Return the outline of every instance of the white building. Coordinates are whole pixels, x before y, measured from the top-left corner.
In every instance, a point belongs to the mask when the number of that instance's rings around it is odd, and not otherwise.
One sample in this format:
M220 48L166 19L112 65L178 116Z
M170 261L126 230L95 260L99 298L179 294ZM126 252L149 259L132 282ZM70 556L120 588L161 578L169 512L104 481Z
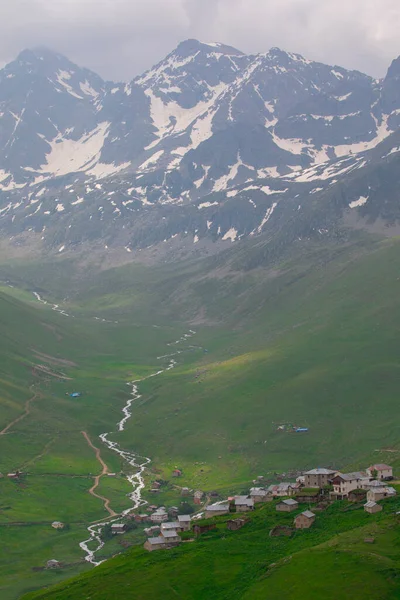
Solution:
M333 494L337 496L346 497L352 491L356 489L365 489L369 481L369 477L366 473L362 472L353 472L348 474L339 473L334 477L332 481L333 485Z
M391 466L384 464L376 464L371 466L367 470L367 474L371 477L373 477L380 480L389 479L393 478L393 470Z

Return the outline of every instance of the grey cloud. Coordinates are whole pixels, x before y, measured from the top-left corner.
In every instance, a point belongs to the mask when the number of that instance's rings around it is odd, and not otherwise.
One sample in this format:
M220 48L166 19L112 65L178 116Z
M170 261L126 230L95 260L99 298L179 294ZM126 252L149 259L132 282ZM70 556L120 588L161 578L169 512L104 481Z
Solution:
M399 54L398 30L400 23L400 6L397 0L69 0L0 0L3 5L0 29L0 62L4 64L13 59L21 49L38 45L45 45L65 54L77 63L93 69L110 80L129 79L158 62L182 40L191 36L206 41L221 41L250 53L265 52L273 46L301 53L312 59L361 70L377 77L383 76L391 60Z

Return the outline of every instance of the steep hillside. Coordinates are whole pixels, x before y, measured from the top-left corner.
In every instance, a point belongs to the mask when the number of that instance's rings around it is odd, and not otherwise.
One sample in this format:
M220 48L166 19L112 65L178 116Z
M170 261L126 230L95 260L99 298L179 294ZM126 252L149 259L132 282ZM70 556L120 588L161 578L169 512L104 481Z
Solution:
M270 538L269 531L277 524L292 525L293 515L276 514L275 504L264 506L250 515L250 521L240 531L227 531L225 517L217 518L217 529L201 535L192 543L186 543L173 550L150 553L141 548L132 549L125 555L112 559L91 573L55 587L25 596L26 600L71 600L81 596L101 600L108 600L119 595L131 600L141 600L149 597L171 599L178 597L196 600L208 598L241 600L245 598L294 600L306 593L311 600L333 600L337 598L338 581L342 582L340 593L342 599L348 600L361 593L374 600L395 600L399 595L399 538L397 530L398 520L394 513L399 507L399 500L385 501L384 511L378 515L368 515L358 506L337 503L325 511L319 512L314 526L309 531L297 531L292 538ZM372 547L364 542L364 538L373 536L376 541Z

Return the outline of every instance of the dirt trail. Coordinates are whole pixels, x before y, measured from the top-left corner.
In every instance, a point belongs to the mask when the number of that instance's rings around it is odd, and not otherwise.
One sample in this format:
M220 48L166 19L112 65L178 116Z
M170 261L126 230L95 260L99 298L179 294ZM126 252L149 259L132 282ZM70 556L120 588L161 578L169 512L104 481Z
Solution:
M34 395L25 402L25 412L10 423L2 430L0 431L0 435L3 435L7 433L15 424L19 422L23 419L28 415L30 414L30 404L40 395L39 392L35 392ZM29 388L32 392L34 388L34 384L32 384Z
M89 493L96 498L100 499L104 502L104 506L108 513L113 517L119 514L115 512L110 508L110 499L102 496L96 493L95 490L98 486L101 477L108 474L109 470L106 464L101 457L100 449L94 446L90 439L86 431L81 431L88 444L95 452L96 458L102 466L102 472L94 478L94 485L89 489Z

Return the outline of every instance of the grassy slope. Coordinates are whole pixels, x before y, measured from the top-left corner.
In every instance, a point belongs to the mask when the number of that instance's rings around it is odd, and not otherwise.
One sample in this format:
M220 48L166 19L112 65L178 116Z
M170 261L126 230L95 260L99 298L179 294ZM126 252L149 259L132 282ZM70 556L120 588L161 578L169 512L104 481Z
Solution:
M207 598L240 600L249 598L260 598L293 600L306 592L309 598L335 598L340 584L340 598L351 599L359 589L370 599L387 600L397 598L400 592L400 540L395 512L400 506L400 499L385 502L384 512L374 516L367 515L361 507L350 507L345 503L336 503L325 512L319 513L312 529L296 533L292 538L270 538L268 532L276 524L292 525L293 514L276 513L274 504L267 504L251 515L251 522L237 532L227 531L225 522L228 517L217 518L218 529L201 536L193 543L184 544L176 550L149 554L141 548L136 548L121 556L111 560L90 573L53 589L41 591L27 596L27 600L70 600L80 597L108 600L115 597L139 600L147 598L181 598L199 600ZM377 539L374 546L363 543L364 537L372 535Z
M52 572L34 572L31 567L40 567L53 557L72 565L62 573L63 578L88 567L84 564L76 564L84 557L77 544L87 537L86 525L107 515L102 502L87 493L93 482L93 475L101 470L93 452L80 432L86 429L95 445L99 446L98 433L112 430L129 395L129 388L123 383L161 368L156 356L165 350L166 342L179 336L183 330L139 327L126 322L122 324L101 323L92 319L67 318L34 301L31 296L9 288L4 288L0 294L0 430L23 414L26 401L36 393L27 416L13 425L0 439L0 472L5 473L18 469L28 474L19 484L6 478L0 479L0 530L2 542L0 549L0 594L3 600L18 598L22 591L60 580L60 574ZM132 489L123 477L102 480L98 491L111 497L113 510L119 511L131 505L125 495ZM115 454L101 446L102 456L112 472L126 467ZM49 526L54 519L70 523L70 532L56 532ZM41 364L68 379L41 375L34 367ZM83 391L82 399L74 400L65 394L75 390Z
M258 471L300 468L325 463L341 467L349 463L360 464L374 451L394 444L399 440L400 418L397 400L400 377L399 349L400 305L398 292L400 264L399 241L379 243L371 253L365 254L351 247L318 267L309 257L295 263L282 264L273 278L258 285L241 302L253 307L252 318L229 323L224 327L200 327L194 342L208 349L208 353L198 353L196 362L186 363L189 357L182 357L179 367L160 379L147 381L142 386L145 398L135 407L135 417L129 424L123 438L126 445L133 439L140 452L150 452L156 464L164 467L167 477L175 464L185 467L187 484L208 487L248 481ZM286 422L311 428L307 435L286 434L276 431L277 424ZM197 283L199 296L206 297L202 283Z
M178 369L141 384L142 397L135 405L134 418L118 439L126 447L152 457L155 468L162 468L168 478L173 465L183 466L185 475L178 484L228 490L246 486L257 472L326 463L358 465L371 457L391 461L392 455L374 454L374 450L395 445L398 439L399 418L396 401L399 380L398 351L399 306L397 290L399 265L398 241L359 243L322 249L310 247L295 260L282 260L271 268L260 266L253 270L229 273L221 267L221 258L161 271L130 267L103 273L94 280L81 281L69 303L83 317L68 321L39 305L27 308L26 322L14 315L3 323L21 323L14 346L20 360L13 359L4 371L4 380L20 387L20 399L9 392L9 418L20 414L30 378L31 348L73 361L78 366L61 369L73 378L73 388L85 391L81 401L72 401L64 395L72 388L70 382L41 382L44 397L34 404L30 417L17 425L15 433L0 438L0 469L12 469L28 464L28 487L33 486L34 507L14 502L14 515L5 510L0 517L8 522L30 511L53 518L54 502L67 498L65 519L78 497L71 486L71 496L45 479L50 472L85 475L99 470L79 431L85 427L93 439L117 420L128 390L120 383L151 372L157 366L156 356L165 353L165 343L174 339L184 329L165 325L168 317L171 323L196 317L198 334L193 344L204 347L180 356ZM32 575L26 554L22 572L11 580L7 566L0 575L0 585L8 586L7 598L14 598L17 590L33 588L59 576L55 574ZM87 519L105 514L82 489L80 513ZM309 435L278 434L275 424L286 421L311 427ZM109 489L116 509L126 508L122 481L115 488L105 481L100 490ZM80 557L74 536L83 526L75 524L66 538L65 553ZM39 541L36 550L28 550L41 564L50 557L52 546ZM43 270L40 291L51 295L53 270ZM94 313L118 317L119 324L102 324L87 318ZM120 470L119 460L102 449L103 456L113 470ZM52 490L47 507L35 480ZM230 267L244 268L241 249ZM254 246L252 260L257 265L263 248ZM55 277L54 298L62 290L63 280ZM162 324L162 328L132 325L132 321ZM157 501L176 502L168 490ZM32 296L9 290L24 301ZM36 324L40 313L46 326Z

